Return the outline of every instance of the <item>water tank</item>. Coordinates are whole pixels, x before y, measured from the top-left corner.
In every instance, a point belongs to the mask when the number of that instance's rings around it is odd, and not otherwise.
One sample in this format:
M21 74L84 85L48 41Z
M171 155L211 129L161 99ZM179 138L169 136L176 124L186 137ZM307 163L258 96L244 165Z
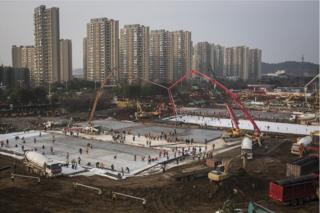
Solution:
M298 145L303 144L305 146L309 145L312 141L312 137L310 136L306 136L304 137L299 139L297 142Z
M252 148L252 140L248 137L244 137L241 144L241 149L247 149L251 150Z
M38 165L38 166L43 167L44 164L48 161L46 157L39 153L34 151L27 151L25 154L26 159L31 162Z

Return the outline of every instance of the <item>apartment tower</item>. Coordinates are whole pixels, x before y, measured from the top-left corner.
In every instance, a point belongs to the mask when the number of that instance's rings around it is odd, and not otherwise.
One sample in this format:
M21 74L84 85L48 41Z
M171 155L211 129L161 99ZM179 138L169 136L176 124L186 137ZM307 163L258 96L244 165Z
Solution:
M61 55L60 64L60 81L62 82L66 82L72 80L72 44L71 40L67 39L61 39L60 42L60 57Z
M120 78L121 82L127 82L130 84L138 84L142 82L141 79L150 79L149 72L149 27L137 24L133 25L126 25L121 29L120 34Z
M170 81L176 80L183 76L187 71L191 70L192 58L192 49L191 32L187 31L173 31L175 32L171 32L172 36L173 44L172 42L173 60L173 68L174 72L172 78Z
M31 78L32 80L32 76L34 71L34 50L35 50L34 46L17 46L13 45L12 48L12 66L15 68L28 68L29 70L29 82Z
M95 81L103 81L111 70L119 67L119 21L111 19L105 18L97 18L89 20L91 21L87 25L87 36L83 42L85 50L84 53L84 78L88 80ZM115 74L118 75L118 73Z
M52 7L47 9L44 5L42 5L34 9L34 24L35 28L34 33L35 38L34 63L34 70L33 74L32 79L34 86L46 86L51 83L56 82L60 80L60 44L59 21L59 8Z
M163 30L154 30L150 31L150 60L149 58L150 66L150 71L149 75L151 80L157 82L166 83L170 82L170 75L172 80L173 72L173 62L172 57L173 59L172 46L172 35L171 33L167 31L162 29Z

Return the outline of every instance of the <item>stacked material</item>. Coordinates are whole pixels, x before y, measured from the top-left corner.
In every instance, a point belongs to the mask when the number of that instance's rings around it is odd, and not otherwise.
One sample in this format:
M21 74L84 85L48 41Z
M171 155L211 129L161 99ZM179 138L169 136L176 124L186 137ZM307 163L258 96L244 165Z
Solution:
M316 156L307 156L309 157L302 158L294 161L290 163L287 163L286 176L292 176L296 177L312 173L317 172L319 169L319 158Z

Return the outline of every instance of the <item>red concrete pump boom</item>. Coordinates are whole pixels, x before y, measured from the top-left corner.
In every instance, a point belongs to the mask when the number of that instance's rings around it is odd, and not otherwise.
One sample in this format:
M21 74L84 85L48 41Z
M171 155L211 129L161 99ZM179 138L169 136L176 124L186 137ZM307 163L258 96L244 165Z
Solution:
M176 114L176 106L173 99L171 92L171 88L172 89L177 85L183 81L194 75L196 75L208 80L212 84L219 87L221 89L230 97L241 110L247 118L252 124L254 128L255 133L260 136L261 132L259 128L252 117L243 104L240 100L237 95L230 90L221 83L215 79L211 77L196 70L191 70L188 72L170 86L168 88L169 97L171 104L172 104L174 113ZM234 120L230 114L231 119L233 120L234 124L237 124L237 119L235 123ZM229 113L229 109L227 106L228 111Z

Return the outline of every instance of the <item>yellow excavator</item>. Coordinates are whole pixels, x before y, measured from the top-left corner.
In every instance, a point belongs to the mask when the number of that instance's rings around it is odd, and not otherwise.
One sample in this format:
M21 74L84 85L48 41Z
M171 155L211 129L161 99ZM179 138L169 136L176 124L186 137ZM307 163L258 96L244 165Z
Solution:
M145 118L153 117L161 115L160 114L160 112L159 111L147 112L143 111L142 108L142 107L139 101L136 102L137 110L135 113L135 116L136 120L137 120Z
M242 164L242 168L245 169L246 167L247 162L247 158L246 155L240 155L230 159L224 160L221 165L216 166L213 170L208 173L208 177L211 182L220 182L230 177L230 167L232 162L236 159L240 158L243 160Z

